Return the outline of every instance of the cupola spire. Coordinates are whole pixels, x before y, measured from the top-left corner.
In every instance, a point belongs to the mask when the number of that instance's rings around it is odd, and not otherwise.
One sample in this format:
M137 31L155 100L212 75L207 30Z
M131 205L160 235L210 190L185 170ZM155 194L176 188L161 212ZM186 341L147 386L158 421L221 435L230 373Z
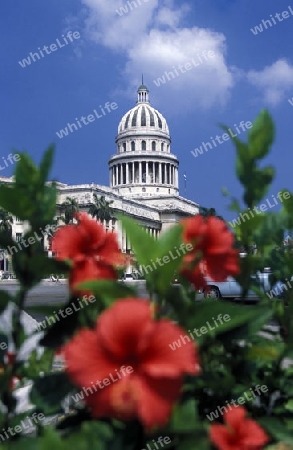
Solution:
M137 103L150 103L149 100L149 91L146 85L144 85L143 74L142 75L142 83L139 87L137 91L138 96L137 101Z

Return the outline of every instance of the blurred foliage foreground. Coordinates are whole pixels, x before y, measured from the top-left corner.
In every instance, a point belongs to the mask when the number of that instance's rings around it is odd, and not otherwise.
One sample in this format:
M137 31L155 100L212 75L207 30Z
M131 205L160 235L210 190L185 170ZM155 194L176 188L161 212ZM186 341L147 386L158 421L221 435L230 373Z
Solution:
M234 137L236 152L236 174L243 187L243 198L241 202L224 192L231 201L230 209L239 217L246 212L251 218L239 222L232 233L221 218L199 216L185 219L156 240L129 218L119 217L133 248L133 263L145 269L149 301L138 298L135 288L118 281L120 271L130 262L120 253L116 233L106 233L101 224L84 213L78 213L73 224L60 226L53 237L53 246L57 258L48 258L35 234L55 223L57 194L55 183L47 183L54 149L48 148L38 168L24 152L17 165L13 185L0 185L0 208L30 225L22 238L30 244L18 246L9 232L1 231L0 247L9 252L13 246L18 248L12 254L13 269L20 284L15 296L0 290L0 443L3 448L22 449L129 450L188 449L253 450L267 448L284 450L293 448L293 327L292 323L293 297L290 281L293 273L292 247L283 245L284 236L293 229L293 196L284 190L278 194L279 205L267 212L251 213L265 199L274 178L274 168L262 164L274 140L274 124L269 114L264 110L256 120L245 143ZM242 286L242 300L252 288L261 299L256 305L235 304L224 300L195 301L195 292L205 284L199 267L203 264L208 275L220 282L233 275ZM65 305L42 305L31 307L26 304L28 291L52 273L68 275L70 297ZM287 283L283 300L268 297L250 275L265 267L272 267L271 284L278 280ZM24 310L37 312L46 317L45 326L32 330L23 322ZM240 244L245 250L256 246L257 251L239 259ZM62 369L51 370L57 353L63 361ZM272 320L276 327L267 329L264 334L263 327ZM180 285L171 284L175 274L179 274Z

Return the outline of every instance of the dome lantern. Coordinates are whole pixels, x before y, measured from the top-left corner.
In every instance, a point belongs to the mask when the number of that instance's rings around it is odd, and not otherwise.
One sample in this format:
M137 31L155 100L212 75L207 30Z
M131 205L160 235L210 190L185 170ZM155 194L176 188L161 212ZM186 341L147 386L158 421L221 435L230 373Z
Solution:
M146 85L142 84L138 89L137 92L138 96L137 103L150 103L149 100L149 91Z

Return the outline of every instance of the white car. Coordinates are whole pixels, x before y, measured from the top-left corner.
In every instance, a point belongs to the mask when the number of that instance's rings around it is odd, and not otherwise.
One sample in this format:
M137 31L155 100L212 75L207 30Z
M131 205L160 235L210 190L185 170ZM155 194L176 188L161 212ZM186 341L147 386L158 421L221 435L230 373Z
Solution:
M239 299L241 298L242 288L233 277L228 277L226 281L222 282L217 282L207 277L206 276L206 280L208 287L202 291L204 298L213 298L217 299L224 298ZM259 272L251 277L256 281L258 286L262 289L264 293L268 292L271 288L269 277L271 271L267 267L263 272ZM256 293L251 290L249 290L246 296L246 300L257 301L259 298Z

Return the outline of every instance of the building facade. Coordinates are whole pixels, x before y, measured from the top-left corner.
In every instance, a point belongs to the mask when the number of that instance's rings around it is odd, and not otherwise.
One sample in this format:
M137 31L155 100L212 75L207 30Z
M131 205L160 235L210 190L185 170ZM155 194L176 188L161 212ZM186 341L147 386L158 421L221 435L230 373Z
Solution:
M183 218L199 213L199 208L198 204L179 195L179 162L176 156L171 151L171 138L166 120L161 113L152 107L149 100L149 90L144 84L137 89L137 104L123 116L118 126L118 133L115 141L116 145L116 153L109 158L109 187L97 184L69 185L57 182L58 200L56 211L56 217L60 215L60 205L65 202L67 197L73 198L78 202L80 211L88 211L94 200L94 194L105 197L107 201L112 201L111 208L114 217L104 225L109 231L117 231L121 250L126 253L131 253L131 245L120 223L116 218L119 213L123 213L133 218L150 234L155 238ZM13 238L20 241L27 225L15 218L13 225ZM12 183L13 179L0 177L0 183ZM2 270L7 269L7 261L2 257ZM49 243L45 236L44 241L44 246L47 251Z

